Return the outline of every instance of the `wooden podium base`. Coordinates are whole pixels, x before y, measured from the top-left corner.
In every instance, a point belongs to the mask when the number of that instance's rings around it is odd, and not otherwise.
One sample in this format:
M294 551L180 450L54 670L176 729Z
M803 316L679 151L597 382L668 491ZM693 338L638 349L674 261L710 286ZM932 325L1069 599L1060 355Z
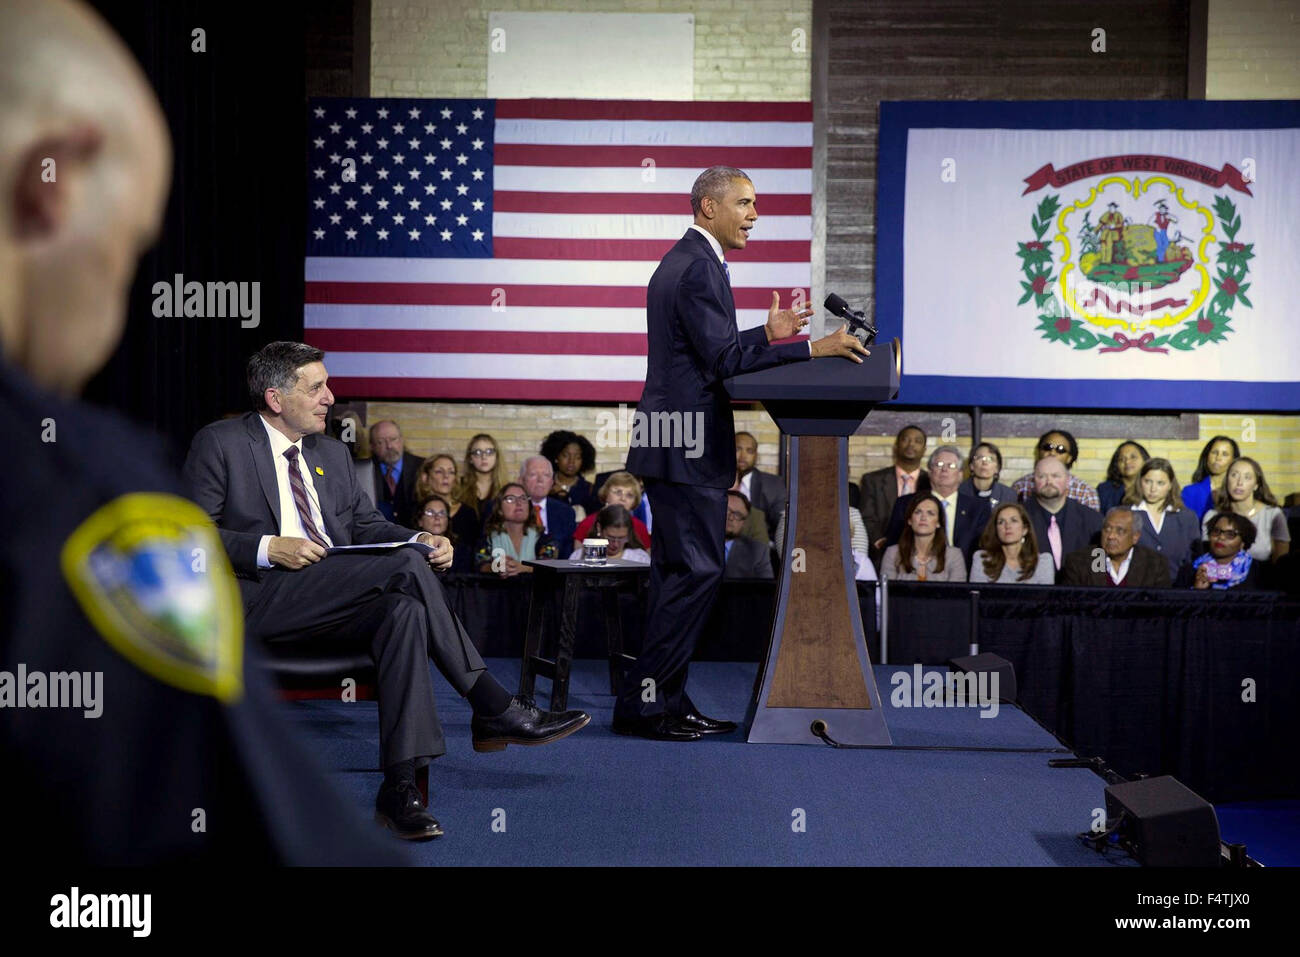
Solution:
M809 728L815 719L825 722L827 735L844 744L892 745L866 647L857 597L848 521L847 436L790 436L790 477L787 549L778 584L778 598L767 655L748 735L748 742L824 744Z

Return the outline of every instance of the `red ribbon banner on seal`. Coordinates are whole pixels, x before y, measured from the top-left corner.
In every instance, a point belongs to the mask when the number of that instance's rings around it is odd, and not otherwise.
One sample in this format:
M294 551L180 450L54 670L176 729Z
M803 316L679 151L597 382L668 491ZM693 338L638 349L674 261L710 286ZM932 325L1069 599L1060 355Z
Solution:
M1247 195L1252 195L1247 181L1236 167L1225 163L1221 170L1183 159L1149 154L1124 154L1081 161L1059 170L1049 162L1023 180L1028 184L1022 196L1049 185L1060 188L1085 178L1108 175L1147 172L1177 176L1194 180L1216 189L1226 185Z

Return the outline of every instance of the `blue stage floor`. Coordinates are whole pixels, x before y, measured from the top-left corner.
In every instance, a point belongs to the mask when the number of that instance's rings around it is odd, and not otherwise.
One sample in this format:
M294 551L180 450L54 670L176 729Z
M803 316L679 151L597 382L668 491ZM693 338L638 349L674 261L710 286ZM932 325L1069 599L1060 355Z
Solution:
M449 751L430 768L430 807L447 834L429 843L405 845L413 863L435 865L1000 865L1133 866L1121 853L1102 858L1075 840L1103 804L1104 781L1087 769L1049 769L1050 754L835 750L827 746L747 745L743 731L683 745L620 737L609 731L612 704L604 661L576 661L569 704L593 714L585 730L551 746L475 755L470 746L470 709L435 672L435 688ZM378 784L376 703L310 701L286 704L286 711L341 791L369 820ZM978 708L889 708L887 720L896 745L1054 748L1058 743L1020 710L1004 704L995 718L980 718ZM702 662L692 665L690 692L703 713L740 720L747 707L758 665ZM518 660L491 660L488 667L508 688L517 684ZM888 702L893 666L876 668L878 686ZM548 682L539 680L539 703L546 707Z

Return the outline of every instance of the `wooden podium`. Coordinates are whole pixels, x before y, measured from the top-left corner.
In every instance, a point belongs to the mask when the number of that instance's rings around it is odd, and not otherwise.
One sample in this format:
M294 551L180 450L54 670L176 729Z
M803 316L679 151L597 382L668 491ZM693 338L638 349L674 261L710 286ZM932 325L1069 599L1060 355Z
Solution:
M789 439L787 549L778 582L778 595L767 656L751 712L748 742L824 744L809 728L815 719L825 723L827 735L844 744L891 744L867 650L857 597L848 520L847 438L858 431L874 405L897 396L901 363L898 339L889 344L876 343L862 364L831 358L791 364L728 379L725 386L735 400L760 401Z

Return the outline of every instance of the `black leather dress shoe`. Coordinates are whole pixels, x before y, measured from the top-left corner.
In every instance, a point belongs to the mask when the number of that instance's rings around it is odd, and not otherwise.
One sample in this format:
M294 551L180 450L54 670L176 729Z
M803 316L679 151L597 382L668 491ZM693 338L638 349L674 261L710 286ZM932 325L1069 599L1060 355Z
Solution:
M439 823L425 808L415 781L402 779L392 786L386 780L379 791L376 801L376 821L393 831L397 837L406 840L427 840L441 836L444 832Z
M535 705L516 696L503 714L493 717L473 716L471 724L473 748L476 752L492 752L502 750L509 744L532 746L550 743L561 739L581 729L590 721L590 716L583 711L573 710L558 713L539 710Z
M615 718L612 729L616 734L641 737L651 740L670 741L690 741L699 740L702 736L698 730L689 729L678 722L674 715L661 714L649 718L621 719Z
M677 722L683 727L704 734L726 734L735 731L738 726L735 722L719 719L713 719L693 711L682 714L675 715Z

